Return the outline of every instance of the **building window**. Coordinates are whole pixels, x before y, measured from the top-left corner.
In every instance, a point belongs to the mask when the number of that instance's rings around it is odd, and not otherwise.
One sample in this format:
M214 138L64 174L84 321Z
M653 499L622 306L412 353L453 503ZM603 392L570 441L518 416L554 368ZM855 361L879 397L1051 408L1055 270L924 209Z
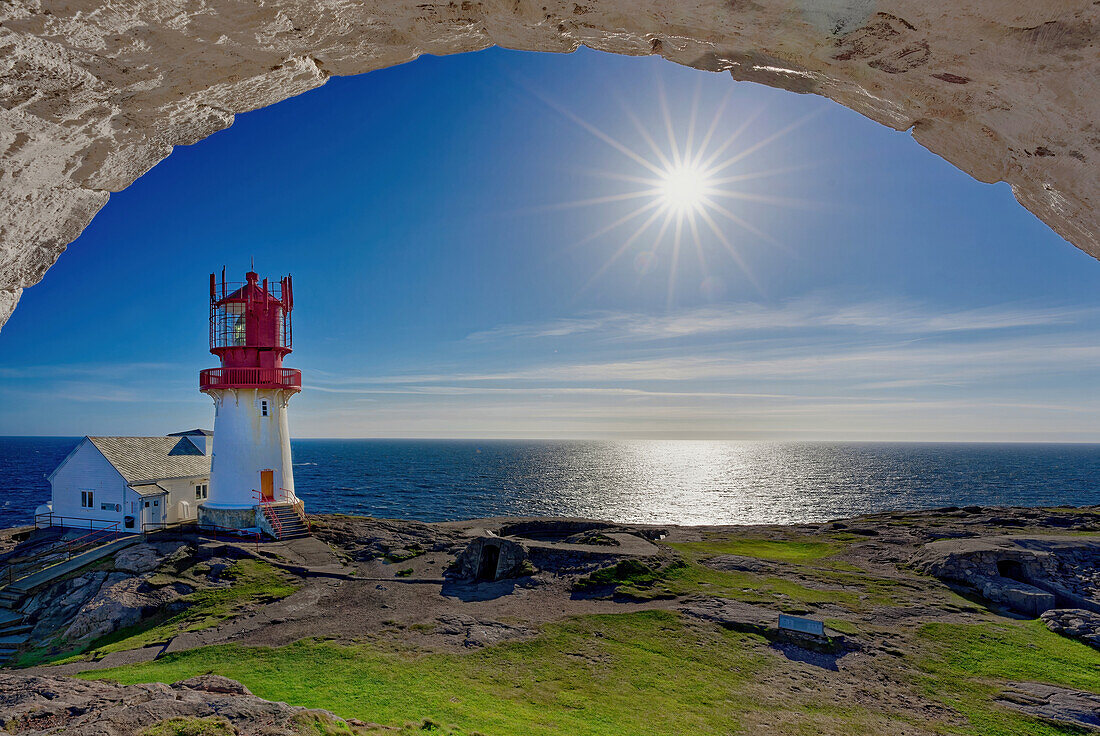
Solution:
M269 415L268 404L268 400L261 400L260 405L261 411L261 415L265 417Z
M200 500L208 498L208 483L202 483L200 484L196 484L195 489L195 498Z
M81 491L81 508L94 508L94 501L93 497L94 491L87 490L89 491Z

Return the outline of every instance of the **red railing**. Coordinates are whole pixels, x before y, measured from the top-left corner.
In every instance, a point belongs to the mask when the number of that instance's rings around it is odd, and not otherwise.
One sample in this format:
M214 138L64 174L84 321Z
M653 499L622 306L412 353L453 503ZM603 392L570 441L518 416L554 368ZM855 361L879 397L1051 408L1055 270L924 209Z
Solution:
M304 502L300 499L293 503L292 507L302 522L307 528L307 529L312 535L312 526L304 511Z
M301 371L297 369L281 368L213 368L200 371L200 390L215 388L248 388L271 387L288 389L297 391L301 389Z
M62 521L66 519L88 523L90 531L82 536L68 540L60 540L55 544L36 552L32 559L13 562L0 571L0 587L4 587L63 561L71 560L77 555L113 541L123 534L119 522L110 522L106 520L82 519L44 514L35 516L35 528L39 528L43 518L53 521ZM61 523L54 524L47 523L46 526L67 526ZM104 526L93 527L96 522Z
M278 517L270 507L272 504L276 503L274 499L268 499L264 498L261 491L254 491L257 497L258 503L264 515L272 526L274 532L277 539L282 539L282 531L281 522Z
M119 522L115 520L93 519L82 517L67 517L50 512L35 515L35 529L52 527L81 528L88 528L89 530L104 529L117 526Z

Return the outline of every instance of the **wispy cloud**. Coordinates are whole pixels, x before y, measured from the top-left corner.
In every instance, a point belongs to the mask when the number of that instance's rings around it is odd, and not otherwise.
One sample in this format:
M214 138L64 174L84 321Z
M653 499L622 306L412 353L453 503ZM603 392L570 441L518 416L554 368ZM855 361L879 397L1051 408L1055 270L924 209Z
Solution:
M932 311L917 304L894 301L879 301L845 304L822 298L804 298L775 305L747 302L705 307L663 315L652 315L629 312L602 312L538 323L506 325L472 333L465 339L475 342L522 339L526 340L583 336L614 340L656 340L750 332L845 328L901 334L935 334L989 331L1072 324L1096 315L1096 309L1050 308L1032 308L1016 305L1002 305L951 311Z
M836 383L864 389L891 389L935 384L963 386L992 378L1006 378L1035 373L1050 375L1093 370L1100 360L1100 341L1076 339L1072 343L1043 336L1024 336L979 343L949 341L933 344L920 340L907 340L867 347L815 341L793 346L704 346L689 350L664 349L633 354L623 349L623 358L612 360L550 360L507 371L464 372L460 370L417 374L333 377L313 382L314 390L346 391L357 386L427 386L438 384L541 382L548 385L587 383L593 386L643 382L715 382L727 381Z

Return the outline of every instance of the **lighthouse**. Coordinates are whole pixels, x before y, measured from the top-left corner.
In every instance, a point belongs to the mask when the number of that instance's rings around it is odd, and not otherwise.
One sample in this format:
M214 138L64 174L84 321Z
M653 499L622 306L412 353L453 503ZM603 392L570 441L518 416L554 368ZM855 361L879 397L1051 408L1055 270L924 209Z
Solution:
M293 307L293 289L290 275L272 282L249 270L243 282L226 282L224 268L220 280L210 274L209 351L220 359L220 367L200 371L200 390L213 398L215 410L212 463L208 496L198 509L200 526L240 529L259 527L276 537L284 538L283 525L299 532L304 525L304 508L295 495L288 417L288 400L301 390L301 371L283 367L283 360L292 350L291 314Z

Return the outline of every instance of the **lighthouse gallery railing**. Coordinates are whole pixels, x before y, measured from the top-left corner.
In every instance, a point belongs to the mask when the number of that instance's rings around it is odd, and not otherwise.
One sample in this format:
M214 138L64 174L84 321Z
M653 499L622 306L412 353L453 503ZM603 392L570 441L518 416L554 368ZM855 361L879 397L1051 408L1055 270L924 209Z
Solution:
M301 370L285 368L265 368L243 367L241 368L213 368L200 371L200 388L204 390L211 388L233 388L273 387L301 390Z

